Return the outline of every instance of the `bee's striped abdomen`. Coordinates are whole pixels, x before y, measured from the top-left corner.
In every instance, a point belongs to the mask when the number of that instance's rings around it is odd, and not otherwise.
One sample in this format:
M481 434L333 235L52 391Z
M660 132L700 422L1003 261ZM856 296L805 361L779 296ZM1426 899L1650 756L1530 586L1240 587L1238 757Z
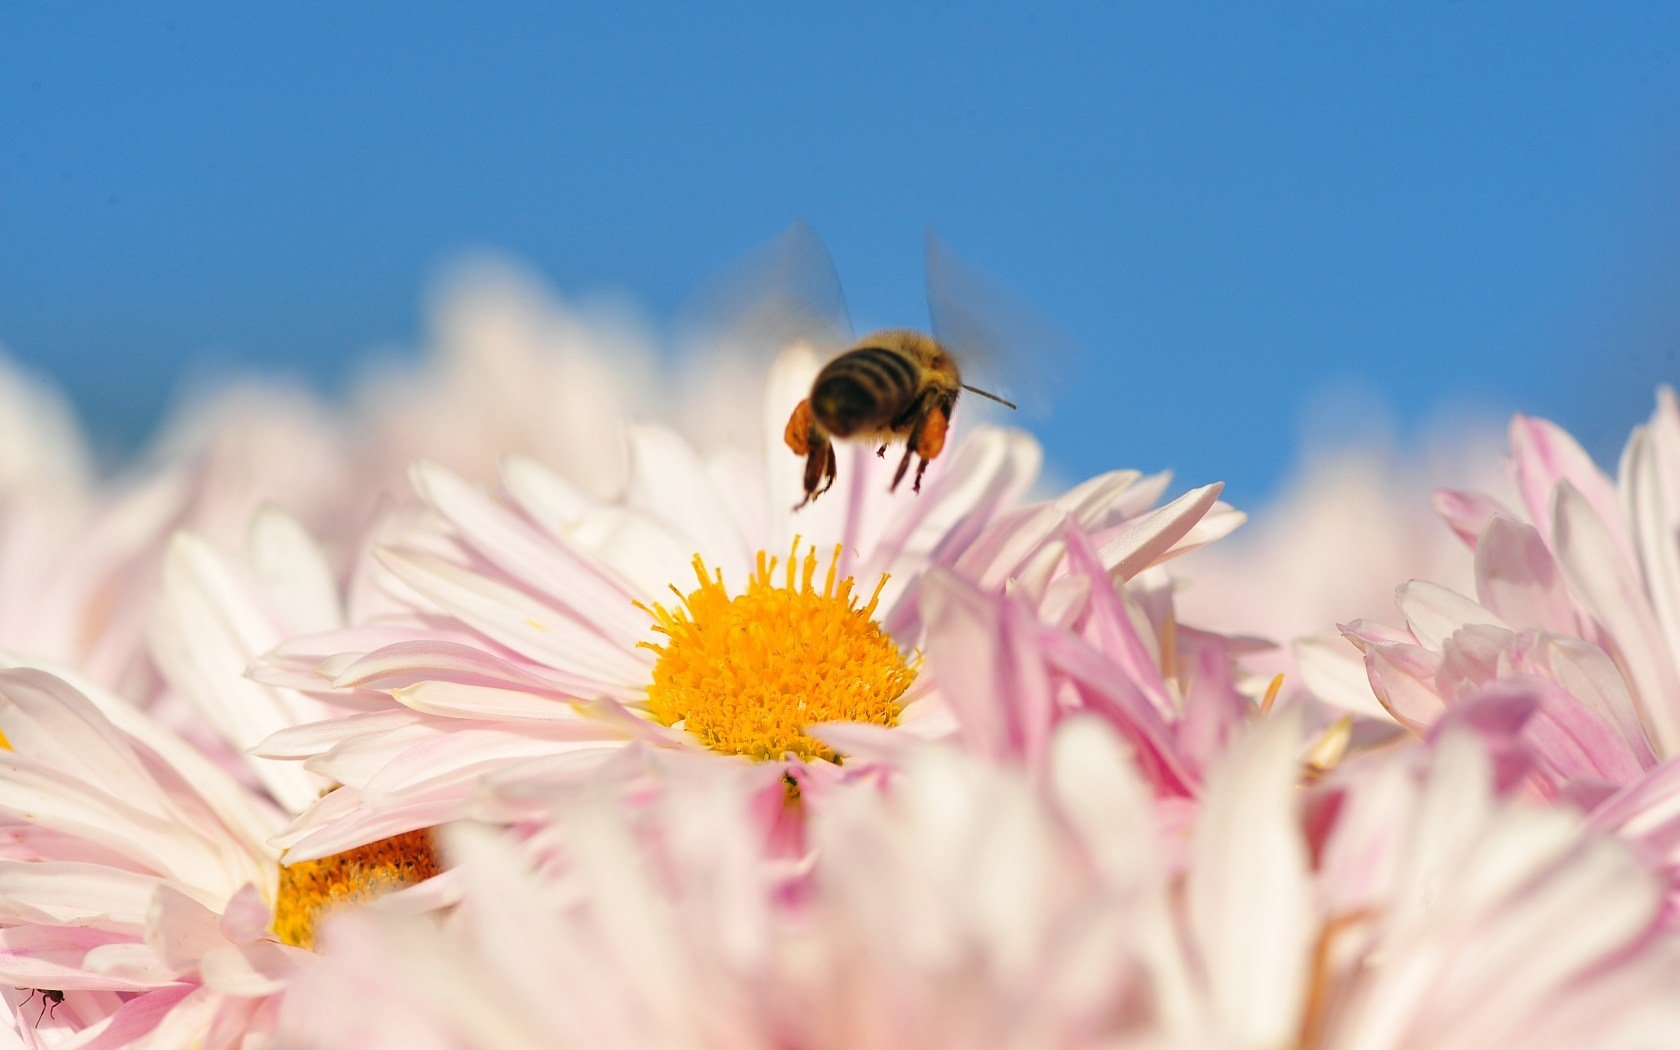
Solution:
M888 426L910 408L920 385L920 371L906 354L881 347L860 347L843 354L828 364L819 374L813 386L811 401L813 413L826 431L839 438Z

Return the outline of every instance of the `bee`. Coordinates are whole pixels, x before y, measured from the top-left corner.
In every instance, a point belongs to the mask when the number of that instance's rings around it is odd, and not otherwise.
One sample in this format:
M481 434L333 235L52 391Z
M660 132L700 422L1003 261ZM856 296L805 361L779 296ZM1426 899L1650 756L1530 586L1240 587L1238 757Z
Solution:
M927 465L942 452L959 392L967 390L1013 409L1017 406L999 396L964 383L954 354L934 337L908 329L890 329L867 336L829 362L816 376L809 396L795 407L787 424L783 440L794 453L805 457L803 480L804 498L794 509L807 505L831 487L837 475L834 439L880 443L876 455L884 457L891 442L902 438L906 446L890 487L895 492L907 474L913 457L919 460L911 489L918 494Z
M926 289L931 334L909 329L888 329L855 339L834 265L819 237L807 226L798 222L780 238L752 257L713 292L715 327L730 343L778 353L792 346L828 349L832 355L787 420L782 441L804 461L800 509L828 490L837 478L836 441L871 442L882 459L893 442L902 440L906 446L890 487L896 491L918 458L912 489L918 493L928 465L944 448L959 395L965 390L1015 410L1016 403L963 381L963 368L983 362L997 363L1031 347L1034 376L1050 371L1046 354L1062 342L1060 334L1005 290L954 257L929 230L926 245Z

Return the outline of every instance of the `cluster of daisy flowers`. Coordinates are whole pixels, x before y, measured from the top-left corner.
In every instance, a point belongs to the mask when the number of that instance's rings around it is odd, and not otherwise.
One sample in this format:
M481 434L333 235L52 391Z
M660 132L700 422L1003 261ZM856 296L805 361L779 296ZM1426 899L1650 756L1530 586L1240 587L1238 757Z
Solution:
M1666 391L1610 478L1553 424L1514 419L1507 456L1464 454L1488 491L1384 484L1342 462L1251 524L1207 486L1121 469L1067 486L1046 482L1030 435L964 420L917 492L890 489L892 463L848 447L833 491L800 511L801 462L780 445L783 425L822 362L793 347L757 382L660 381L642 340L610 320L566 313L503 278L469 285L440 314L432 360L373 379L341 410L270 390L232 391L191 410L139 467L100 479L52 393L8 372L0 386L0 1047L789 1048L928 1047L1346 1050L1680 1047L1680 411Z

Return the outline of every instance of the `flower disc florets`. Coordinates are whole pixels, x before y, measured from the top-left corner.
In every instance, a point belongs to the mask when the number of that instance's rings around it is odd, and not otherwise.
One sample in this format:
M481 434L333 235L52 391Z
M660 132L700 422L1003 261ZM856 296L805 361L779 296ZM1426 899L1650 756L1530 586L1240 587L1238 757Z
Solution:
M648 610L666 643L641 643L659 655L648 691L649 711L661 724L681 726L712 750L766 760L789 756L837 761L836 753L806 732L809 725L840 720L895 725L900 711L899 699L915 677L915 669L873 618L887 576L883 575L867 603L859 607L852 577L837 580L840 548L836 548L820 590L812 584L819 565L814 549L799 559L797 538L780 575L777 559L761 551L745 592L731 598L719 573L711 574L698 554L693 563L699 587L686 595L672 586L681 603L673 609L657 605Z
M319 926L329 912L348 905L363 903L398 889L411 886L438 874L441 869L429 828L400 834L327 857L282 865L272 930L283 943L313 950Z

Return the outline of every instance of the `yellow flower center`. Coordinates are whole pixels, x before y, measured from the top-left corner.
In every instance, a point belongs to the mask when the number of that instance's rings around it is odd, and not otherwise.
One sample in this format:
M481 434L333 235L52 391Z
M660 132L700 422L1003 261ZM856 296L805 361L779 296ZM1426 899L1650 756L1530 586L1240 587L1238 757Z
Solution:
M820 590L812 584L819 565L814 549L799 559L797 538L779 580L776 559L761 551L745 591L731 598L719 574L710 575L700 555L693 560L698 588L687 594L672 586L681 603L674 609L641 606L655 618L654 631L665 636L665 643L640 643L658 654L648 692L649 712L662 724L682 727L714 751L766 760L791 754L804 759L838 761L836 753L806 732L808 725L845 720L894 726L900 711L899 699L917 674L893 641L872 618L888 576L883 575L867 603L859 607L852 577L836 581L840 550L837 546Z
M328 913L343 907L357 905L434 876L441 870L429 829L404 833L327 857L280 866L273 932L282 942L301 948L314 949L318 926Z

